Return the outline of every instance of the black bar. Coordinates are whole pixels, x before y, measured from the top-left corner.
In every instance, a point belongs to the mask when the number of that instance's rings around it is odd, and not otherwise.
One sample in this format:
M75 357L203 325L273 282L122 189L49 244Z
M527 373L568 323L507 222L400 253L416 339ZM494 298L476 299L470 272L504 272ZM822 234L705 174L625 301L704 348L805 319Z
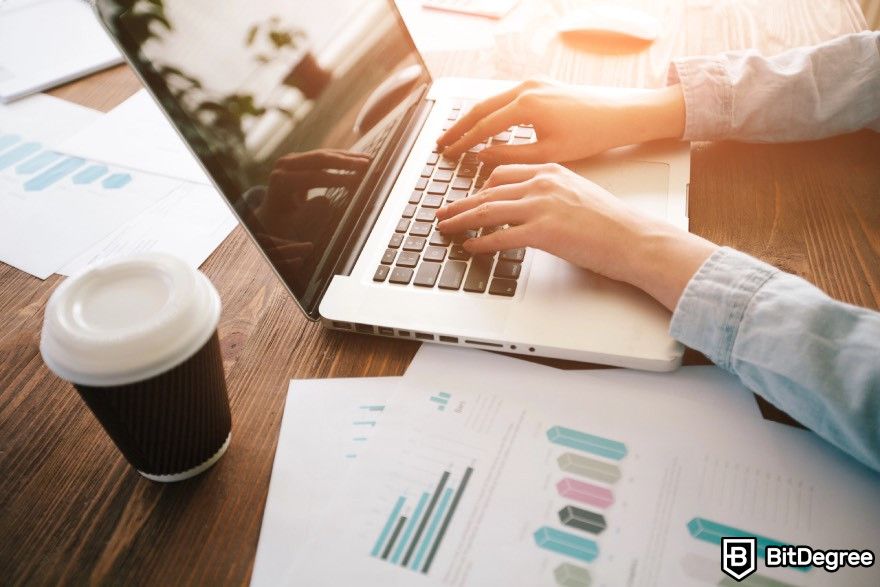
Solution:
M434 493L422 520L401 564L406 567L415 549L424 530L442 491L450 475L448 471L444 471Z
M387 559L398 536L407 519L407 516L401 516L398 522L384 551L381 556L383 560Z
M422 570L423 573L427 573L430 567L441 542L454 514L463 493L468 483L470 477L473 472L473 468L468 467L463 476L460 484L456 492L447 515L442 524L434 543L431 548L429 555Z

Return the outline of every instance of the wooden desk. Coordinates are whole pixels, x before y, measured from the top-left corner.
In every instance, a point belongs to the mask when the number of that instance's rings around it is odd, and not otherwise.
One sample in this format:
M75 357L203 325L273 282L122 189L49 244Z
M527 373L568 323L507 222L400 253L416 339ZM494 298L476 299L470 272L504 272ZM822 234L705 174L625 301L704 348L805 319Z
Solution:
M0 583L237 584L249 582L287 384L290 378L401 375L418 344L356 335L330 333L305 320L240 228L202 266L220 291L225 306L220 329L235 430L230 450L216 467L192 481L166 486L146 481L127 465L71 387L52 376L42 364L38 344L44 304L60 280L57 276L43 282L0 264ZM880 135L865 132L814 143L770 146L719 143L694 145L690 194L691 230L715 241L742 249L813 281L836 298L880 309ZM602 58L573 52L551 40L542 54L503 55L479 49L433 53L427 58L435 74L484 74L486 64L547 73L572 82L650 86L662 84L670 57L754 46L769 53L866 28L856 0L757 0L738 3L724 0L671 0L660 7L645 1L662 19L669 34L643 53ZM119 67L53 91L54 95L106 111L140 88L129 69ZM422 25L451 18L412 9ZM521 11L569 4L535 1L522 4ZM691 352L686 362L702 361Z

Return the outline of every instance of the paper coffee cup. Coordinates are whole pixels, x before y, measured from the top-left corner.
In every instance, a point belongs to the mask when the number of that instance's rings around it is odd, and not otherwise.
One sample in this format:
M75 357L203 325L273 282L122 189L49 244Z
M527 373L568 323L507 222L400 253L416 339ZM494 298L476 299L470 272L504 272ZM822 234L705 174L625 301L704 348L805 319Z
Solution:
M206 276L173 256L153 253L128 257L96 267L65 281L55 290L46 307L40 347L45 364L59 376L71 382L126 458L143 476L155 481L177 481L193 477L213 465L228 448L231 432L231 418L217 331L221 306L218 293Z

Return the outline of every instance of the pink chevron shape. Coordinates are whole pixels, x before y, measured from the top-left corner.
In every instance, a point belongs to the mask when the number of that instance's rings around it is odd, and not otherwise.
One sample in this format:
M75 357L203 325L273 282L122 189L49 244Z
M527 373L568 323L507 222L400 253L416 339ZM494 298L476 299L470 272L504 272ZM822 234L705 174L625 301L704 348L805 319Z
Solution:
M569 478L563 478L557 485L558 493L562 496L579 502L585 504L600 508L605 508L609 506L615 501L612 493L609 489L601 487L581 481Z

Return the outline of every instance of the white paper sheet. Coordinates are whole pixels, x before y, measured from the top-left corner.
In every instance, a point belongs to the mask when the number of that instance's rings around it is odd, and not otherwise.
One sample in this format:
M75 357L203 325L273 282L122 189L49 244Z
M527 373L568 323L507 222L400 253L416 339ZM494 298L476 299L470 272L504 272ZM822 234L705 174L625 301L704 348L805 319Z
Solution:
M81 0L8 0L0 3L0 102L8 102L63 83L122 62L121 55L95 18L88 3Z
M339 474L337 495L309 515L309 543L287 542L288 564L276 558L272 576L274 584L451 585L555 585L558 574L589 573L595 585L707 585L721 582L718 545L712 543L713 525L740 529L783 542L827 548L875 548L880 542L880 513L875 506L880 477L806 431L772 425L756 417L751 395L732 378L711 367L684 368L673 374L639 374L618 370L600 374L560 371L475 351L424 346L422 352L439 352L443 369L430 378L413 371L387 399L382 421L363 453ZM824 585L833 577L821 570L768 569L761 564L758 573L783 585ZM880 570L838 570L832 580L853 585L876 585ZM585 457L611 475L606 481L573 472ZM564 445L559 438L572 438L572 432L590 435L599 452ZM573 537L576 552L551 549L557 536ZM419 535L418 527L434 492L438 495L434 512ZM573 526L572 517L594 523L592 532ZM254 578L269 577L261 574L259 556ZM309 451L309 444L284 449ZM301 476L322 474L311 468ZM438 481L445 478L444 488L437 493Z
M149 94L142 89L100 119L58 145L58 149L69 154L133 168L142 171L205 184L209 183L209 179Z
M183 183L164 198L70 261L57 272L63 275L74 275L93 265L118 257L147 251L170 253L180 258L193 267L199 267L237 225L237 221L220 195L210 186L188 183Z

